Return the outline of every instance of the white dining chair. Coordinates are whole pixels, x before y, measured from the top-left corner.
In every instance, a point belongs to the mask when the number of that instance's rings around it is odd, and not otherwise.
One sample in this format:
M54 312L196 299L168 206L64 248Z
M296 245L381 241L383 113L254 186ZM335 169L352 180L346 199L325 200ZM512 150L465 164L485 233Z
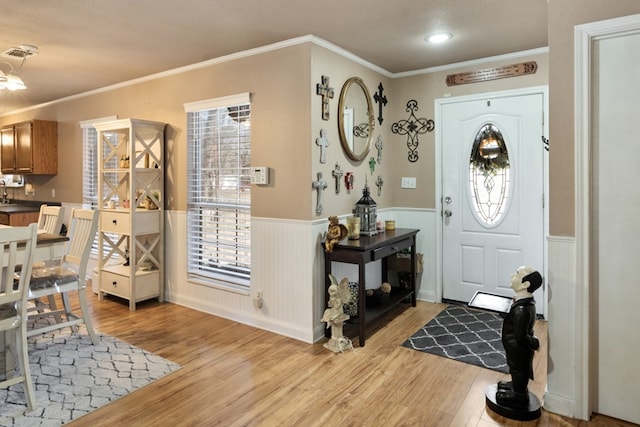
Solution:
M30 371L27 341L27 300L28 290L37 237L37 223L24 227L9 227L0 229L0 268L2 272L0 276L0 331L3 335L3 348L5 356L5 379L0 382L0 387L8 387L19 383L23 383L28 410L33 410L36 406L35 394ZM23 252L22 256L17 256L18 251ZM24 251L19 245L25 244Z
M38 229L42 232L50 234L61 234L61 231L64 219L65 207L61 206L49 206L45 204L40 206L40 210L38 222Z
M71 215L69 231L69 240L66 244L62 260L58 263L47 263L32 269L28 299L37 301L60 293L64 307L59 309L55 307L46 306L29 314L29 318L36 320L40 318L54 316L54 322L41 326L36 321L34 327L27 332L28 336L59 329L69 326L75 331L78 324L84 324L94 345L98 343L97 337L93 329L86 299L86 282L87 266L97 227L99 210L73 209ZM80 313L73 312L69 299L69 292L78 292L80 307Z

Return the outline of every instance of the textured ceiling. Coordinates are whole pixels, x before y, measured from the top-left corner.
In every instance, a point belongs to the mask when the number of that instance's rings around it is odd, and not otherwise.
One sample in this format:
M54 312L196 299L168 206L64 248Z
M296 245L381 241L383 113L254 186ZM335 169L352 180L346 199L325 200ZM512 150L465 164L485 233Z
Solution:
M98 1L76 0L0 0L0 51L24 44L38 46L39 54L29 58L19 74L28 86L27 91L0 91L0 114L118 83L245 50L310 34L328 41L392 73L406 72L543 47L547 47L547 0L240 0L112 0ZM447 45L430 45L424 41L424 36L439 31L448 31L455 35ZM4 61L16 66L20 62L0 57L0 69L6 73L10 67Z

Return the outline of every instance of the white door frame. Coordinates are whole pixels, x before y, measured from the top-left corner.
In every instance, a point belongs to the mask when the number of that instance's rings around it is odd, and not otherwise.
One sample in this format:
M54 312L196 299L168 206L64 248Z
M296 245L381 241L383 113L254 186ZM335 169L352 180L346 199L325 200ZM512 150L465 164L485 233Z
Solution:
M442 147L442 109L445 104L487 99L498 97L520 96L534 94L542 94L544 106L543 116L544 120L543 132L546 139L548 136L548 86L537 86L533 87L454 97L436 99L434 103L435 133L435 161L436 183L436 201L435 205L436 219L436 243L435 266L436 279L435 290L435 300L441 303L443 292L443 222L440 214L443 210L442 195L443 168ZM544 266L543 276L548 278L547 269L548 264L547 256L548 216L548 155L544 155L544 178L544 210L543 214L544 220L543 256ZM543 316L547 319L548 304L547 297L543 301Z
M590 280L590 255L591 199L590 195L592 150L591 127L591 109L592 95L590 90L592 78L591 74L592 46L595 40L631 32L637 32L640 27L640 14L575 26L574 32L575 126L575 164L576 202L575 213L576 235L576 315L575 323L576 333L575 369L576 377L576 417L587 420L591 413L590 397L591 393L590 379L592 364L589 355L591 350L589 313L591 285Z

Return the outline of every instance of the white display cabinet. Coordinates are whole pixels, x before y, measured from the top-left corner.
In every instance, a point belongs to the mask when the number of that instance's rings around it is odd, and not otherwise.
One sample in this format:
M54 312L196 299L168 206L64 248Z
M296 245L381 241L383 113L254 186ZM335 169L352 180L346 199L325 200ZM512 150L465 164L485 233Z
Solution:
M135 310L137 302L155 298L162 302L164 298L164 138L165 123L133 119L122 119L97 124L99 163L98 167L99 177L98 199L100 204L99 247L100 300L106 293L129 300L130 310Z

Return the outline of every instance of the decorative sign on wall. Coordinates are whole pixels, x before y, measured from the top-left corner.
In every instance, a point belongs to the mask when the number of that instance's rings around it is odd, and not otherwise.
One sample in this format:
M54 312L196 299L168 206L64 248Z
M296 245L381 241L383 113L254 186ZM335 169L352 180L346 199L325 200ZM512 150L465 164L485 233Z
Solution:
M394 134L407 135L407 145L409 149L408 158L409 162L416 162L418 159L418 154L417 150L419 141L418 139L418 135L433 131L435 126L433 119L417 118L414 113L418 110L418 103L414 99L407 102L406 111L410 112L408 119L393 123L391 129Z
M473 83L513 77L532 74L535 74L537 70L537 63L533 61L526 62L499 67L490 68L469 72L448 75L446 78L446 82L447 86L452 86Z

